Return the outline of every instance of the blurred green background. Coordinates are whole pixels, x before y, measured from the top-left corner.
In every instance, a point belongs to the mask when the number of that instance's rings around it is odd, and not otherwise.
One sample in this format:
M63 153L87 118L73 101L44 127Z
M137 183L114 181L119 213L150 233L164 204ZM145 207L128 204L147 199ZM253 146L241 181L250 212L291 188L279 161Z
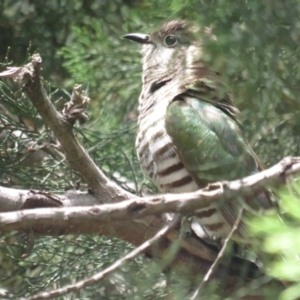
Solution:
M138 46L122 38L124 34L132 32L148 33L162 25L165 21L180 18L194 21L203 26L212 26L217 42L205 44L205 61L214 69L222 72L224 81L230 88L236 105L241 111L240 118L244 126L244 134L267 168L287 155L300 156L300 90L299 86L300 36L300 1L256 0L247 1L205 0L128 1L108 0L54 0L50 1L26 0L19 1L0 0L0 68L25 64L32 53L39 52L43 59L43 76L45 80L45 89L59 110L67 100L75 83L81 83L91 99L88 109L90 119L84 126L75 128L78 137L98 165L104 170L106 174L129 191L138 193L142 189L153 190L153 186L144 179L137 162L134 146L137 112L137 102L141 87L141 59ZM102 269L132 247L122 241L94 236L77 236L55 238L45 237L38 238L34 250L27 258L20 258L25 248L24 236L13 233L0 238L0 287L21 296L28 296L40 291L53 289L87 277ZM55 142L54 138L23 94L10 81L0 81L0 185L11 187L41 189L62 192L75 186L79 176L58 155L39 151L37 158L27 151L29 146L35 148L45 143ZM184 279L169 289L163 288L165 276L156 272L153 262L144 258L139 258L102 283L60 299L130 299L165 299L170 292L177 299L183 299L186 290L182 286ZM252 223L257 235L267 240L263 249L277 255L270 263L270 274L279 277L289 275L289 280L296 282L299 277L300 265L293 257L300 255L300 248L293 242L300 239L300 213L291 215L293 211L299 211L299 190L296 178L289 189L280 190L279 194L285 199L283 210L288 206L286 214L288 220L279 224L274 217ZM281 299L296 299L300 286L296 284L281 295ZM213 299L209 288L201 299ZM269 241L273 237L283 247L276 247ZM285 265L278 267L281 255L285 256ZM294 250L293 255L286 253L286 244ZM83 182L81 188L86 189Z

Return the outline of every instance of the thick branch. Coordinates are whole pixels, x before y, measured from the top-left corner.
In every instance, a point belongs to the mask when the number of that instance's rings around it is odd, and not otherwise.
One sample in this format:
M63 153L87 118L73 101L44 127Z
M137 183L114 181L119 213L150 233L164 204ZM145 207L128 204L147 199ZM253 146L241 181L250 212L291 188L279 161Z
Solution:
M153 196L140 198L132 195L132 199L113 204L105 204L96 206L59 208L52 208L28 210L0 214L0 231L21 230L26 230L33 227L43 225L65 228L68 227L67 233L73 233L80 228L80 232L87 232L92 233L97 227L106 222L110 223L113 221L141 219L147 216L169 212L180 213L184 215L191 215L196 210L205 209L215 203L216 205L225 201L238 201L234 199L241 197L254 197L263 191L266 186L278 186L284 184L289 176L300 172L300 158L294 158L288 157L272 167L257 174L242 179L229 182L221 182L210 185L206 188L193 193L171 194Z

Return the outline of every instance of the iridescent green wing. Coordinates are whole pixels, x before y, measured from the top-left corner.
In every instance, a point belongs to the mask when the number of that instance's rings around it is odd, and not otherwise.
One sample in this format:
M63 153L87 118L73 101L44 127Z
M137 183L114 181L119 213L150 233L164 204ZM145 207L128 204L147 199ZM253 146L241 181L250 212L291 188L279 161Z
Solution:
M259 163L255 155L242 136L239 127L234 118L214 105L196 98L182 95L169 104L166 115L166 129L175 144L178 154L182 162L192 177L198 184L200 188L212 182L224 180L232 180L244 177L258 172L259 168ZM240 205L237 201L232 203L221 208L221 213L229 225L233 227ZM270 207L272 204L267 196L262 195L252 200L251 206L255 208L261 207Z

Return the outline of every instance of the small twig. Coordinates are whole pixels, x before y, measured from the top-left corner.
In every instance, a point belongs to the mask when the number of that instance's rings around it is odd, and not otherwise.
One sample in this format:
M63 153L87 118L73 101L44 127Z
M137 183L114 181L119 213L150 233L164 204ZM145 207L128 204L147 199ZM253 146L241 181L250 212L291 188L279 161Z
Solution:
M221 261L221 259L232 236L238 228L240 222L243 214L243 208L241 208L239 212L238 216L229 234L225 240L223 245L216 258L214 262L210 267L203 279L201 283L190 299L191 300L195 300L200 293L204 286L208 281L213 273L216 269Z
M27 242L25 251L22 255L21 257L24 258L26 258L32 251L34 247L35 243L35 235L33 231L31 229L27 234Z
M172 222L163 227L157 234L129 253L123 257L118 260L110 266L104 270L100 272L85 280L80 281L74 284L69 285L62 288L46 292L41 293L26 299L31 300L50 299L56 297L61 296L74 291L77 291L85 287L96 283L105 278L109 275L115 271L120 267L127 261L129 261L133 259L142 253L154 244L160 239L171 229L178 224L180 218L177 215L172 221Z

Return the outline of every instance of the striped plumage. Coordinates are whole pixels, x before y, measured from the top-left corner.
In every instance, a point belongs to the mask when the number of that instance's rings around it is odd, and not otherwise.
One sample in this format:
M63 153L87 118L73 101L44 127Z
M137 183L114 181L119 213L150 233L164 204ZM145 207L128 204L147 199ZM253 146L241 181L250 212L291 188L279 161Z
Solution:
M204 186L207 184L198 185L186 169L180 159L175 146L166 130L165 117L169 102L169 97L161 97L164 91L167 95L170 93L169 86L165 86L144 100L140 98L138 126L138 132L136 140L136 146L138 158L143 171L155 184L162 193L181 193L195 191ZM201 225L205 227L205 231L211 236L226 236L231 229L219 213L216 208L208 205L207 209L197 212L197 219L201 219ZM140 97L144 99L143 92Z
M193 179L182 163L177 153L176 148L166 130L165 121L165 117L168 101L161 101L155 104L149 109L144 105L150 102L146 101L140 104L139 111L139 127L136 142L136 146L138 158L143 171L155 184L162 193L179 193L190 192L198 190L199 186ZM220 221L220 217L218 212L214 207L210 206L201 212L198 212L198 218L201 218L201 225L205 225L206 232L212 235L222 236L226 234L230 229L224 221ZM153 99L149 96L148 100Z
M182 164L170 137L166 131L165 120L166 110L168 105L168 101L161 101L152 105L149 110L147 107L149 102L147 101L141 103L139 109L139 128L136 141L136 147L139 160L142 168L157 186L161 192L177 193L197 190L198 186L194 181ZM151 96L147 100L151 100Z
M142 169L163 193L176 193L191 192L203 187L213 181L237 179L256 172L261 169L258 159L242 137L236 117L237 110L232 104L231 100L219 79L219 74L209 70L201 60L202 51L198 36L200 33L199 29L184 21L177 20L167 23L159 31L149 35L135 34L130 34L125 37L144 44L142 48L143 62L143 86L139 101L139 108L138 131L136 142L137 153ZM194 213L196 218L209 236L224 238L228 235L243 204L238 199L225 205L218 207L211 205ZM266 192L253 199L248 199L247 204L255 209L266 208L273 206ZM235 235L235 239L246 239L245 225L241 223Z

